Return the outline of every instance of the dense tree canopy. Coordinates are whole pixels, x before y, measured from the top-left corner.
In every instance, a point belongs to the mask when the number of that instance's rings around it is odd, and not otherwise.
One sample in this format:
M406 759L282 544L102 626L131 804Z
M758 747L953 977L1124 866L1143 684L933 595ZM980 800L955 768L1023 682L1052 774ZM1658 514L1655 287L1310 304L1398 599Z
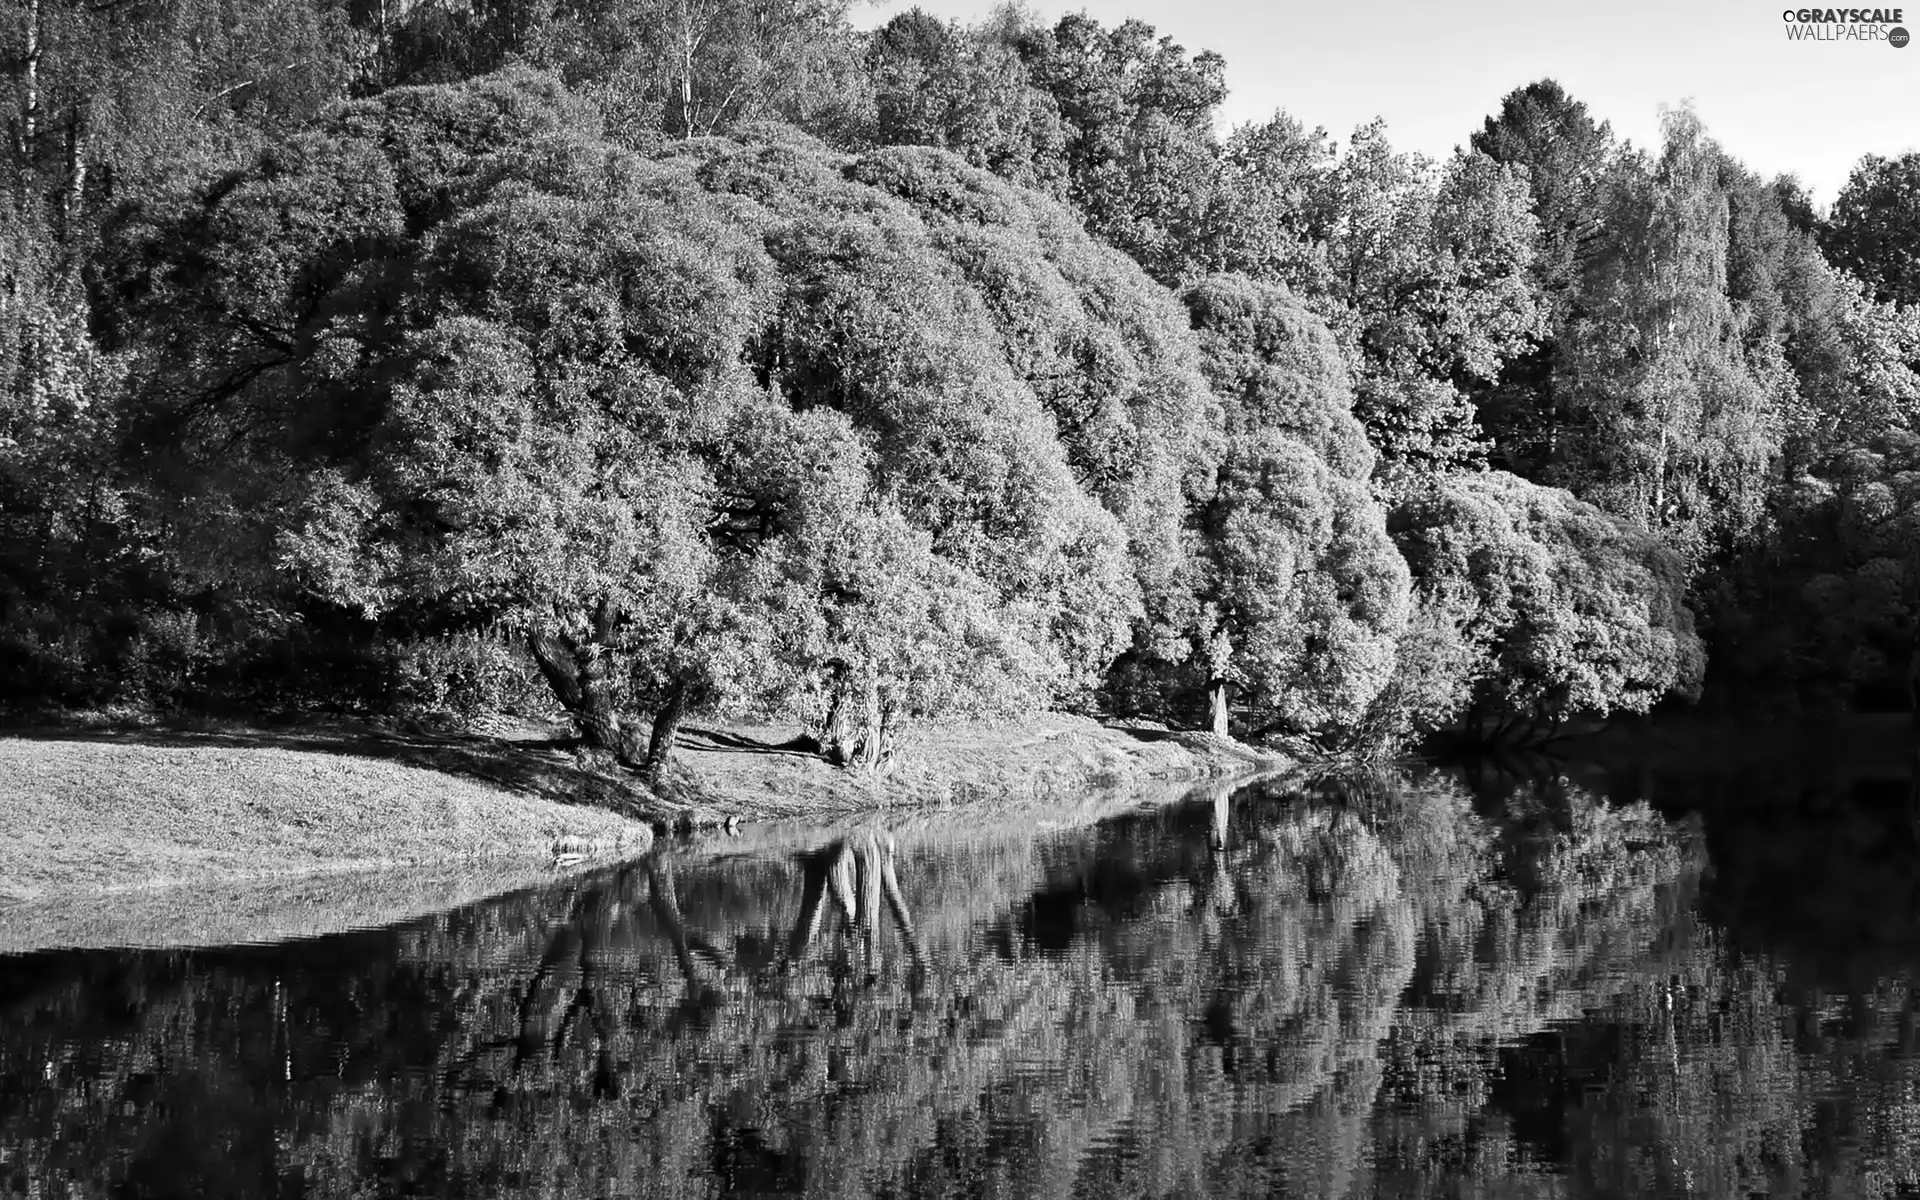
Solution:
M834 708L862 696L874 743L889 714L1012 710L1086 692L1178 569L1184 482L1206 454L1212 404L1173 304L1121 258L1094 245L1056 203L1018 191L936 150L888 150L850 160L807 140L702 143L645 159L600 140L592 114L539 76L506 74L460 89L398 89L339 110L319 131L212 185L180 214L132 224L117 242L127 319L171 328L135 353L154 412L209 455L247 443L256 472L215 475L225 492L190 501L264 527L222 543L274 546L279 567L317 597L375 620L506 628L525 636L557 695L595 742L630 758L615 710L634 705L660 713L665 738L685 704L820 694ZM277 503L242 502L242 489L291 488Z
M1430 667L1442 677L1405 680L1408 692L1439 708L1457 704L1475 732L1527 723L1551 724L1575 713L1645 712L1670 691L1697 692L1705 661L1685 599L1687 576L1682 561L1655 537L1558 489L1544 488L1499 471L1437 478L1394 510L1390 525L1414 577L1418 603L1432 617L1427 633L1453 639L1452 644L1428 648L1408 665Z
M1663 155L1650 173L1619 167L1608 182L1609 231L1587 271L1585 312L1570 323L1562 339L1559 390L1580 431L1568 434L1557 477L1614 512L1669 535L1686 555L1699 557L1748 532L1760 518L1768 475L1781 446L1780 400L1784 365L1749 352L1740 339L1742 318L1728 293L1729 201L1717 182L1718 157L1690 112L1669 113Z
M881 766L903 720L1089 706L1319 747L1376 748L1454 725L1512 729L1648 706L1699 684L1701 632L1723 666L1880 696L1905 668L1913 549L1855 518L1902 486L1903 439L1920 432L1920 329L1911 276L1912 158L1864 160L1830 213L1736 163L1686 110L1669 115L1657 150L1633 151L1551 79L1518 87L1445 163L1396 149L1378 121L1337 142L1285 115L1219 132L1224 62L1139 23L1072 15L1048 27L1013 8L971 28L911 10L861 32L841 4L770 0L401 8L272 0L130 9L35 0L0 27L9 98L0 296L0 672L17 694L51 704L279 704L553 706L598 750L657 771L689 711L803 719L834 758ZM1880 650L1863 658L1838 648L1854 629Z
M1407 572L1384 534L1381 511L1365 488L1374 454L1351 410L1351 389L1334 338L1284 288L1226 275L1209 278L1188 291L1187 300L1203 349L1206 374L1226 405L1226 443L1213 487L1200 506L1200 614L1194 635L1213 696L1214 729L1227 733L1225 690L1231 686L1276 729L1338 742L1385 686L1406 614Z
M1920 151L1890 159L1870 154L1858 164L1837 199L1821 240L1836 265L1857 275L1872 291L1876 300L1909 306L1920 305Z

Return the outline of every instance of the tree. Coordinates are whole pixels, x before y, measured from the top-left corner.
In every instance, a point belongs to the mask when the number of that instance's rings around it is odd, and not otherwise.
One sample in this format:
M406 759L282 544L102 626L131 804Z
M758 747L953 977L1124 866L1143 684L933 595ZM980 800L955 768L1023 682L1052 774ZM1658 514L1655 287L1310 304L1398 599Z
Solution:
M136 214L116 240L116 304L135 347L151 425L193 467L225 455L226 469L166 475L218 544L381 628L493 627L522 638L587 744L657 774L686 711L732 705L825 711L828 749L863 766L882 767L901 719L1017 710L1086 694L1143 615L1143 586L1180 569L1156 550L1177 540L1185 487L1205 449L1212 408L1176 307L1119 255L1094 244L1061 207L934 150L897 148L850 160L795 132L635 154L599 139L592 116L547 77L511 72L455 87L400 89L351 105L175 210ZM626 719L635 709L654 717L646 750ZM1000 290L1016 277L1032 286L1031 303ZM1095 378L1073 378L1067 364L1100 364Z
M917 150L880 150L856 161L856 176L911 203L978 297L1016 377L1043 405L1079 487L1121 522L1144 613L1131 655L1143 663L1174 664L1185 655L1184 526L1191 503L1211 467L1220 415L1181 307L1125 256L1097 244L1064 205L1004 185L943 155Z
M1920 673L1920 486L1920 441L1912 434L1913 404L1920 395L1910 376L1907 419L1832 454L1796 481L1783 506L1780 543L1767 565L1774 588L1762 595L1771 603L1751 606L1742 632L1748 642L1771 650L1766 660L1731 662L1726 670L1731 678L1794 685L1819 702L1893 707L1912 700L1907 693Z
M838 140L858 140L871 125L871 95L859 55L859 36L845 21L846 5L839 0L502 0L460 5L433 2L397 6L360 0L356 19L378 39L375 88L398 84L450 83L481 76L518 62L554 72L604 110L612 140L642 150L663 137L709 136L758 121L789 121Z
M1610 125L1594 123L1584 104L1570 97L1555 80L1543 79L1509 93L1502 101L1500 114L1488 117L1470 139L1471 150L1498 163L1522 169L1540 231L1534 273L1543 294L1556 306L1570 302L1579 277L1580 245L1597 231L1598 200L1613 144Z
M1877 301L1920 306L1920 151L1890 159L1876 155L1865 156L1854 168L1834 204L1821 235L1821 246L1836 265L1853 273L1868 285Z
M1456 155L1437 181L1426 159L1393 151L1379 121L1357 130L1335 169L1326 177L1322 208L1329 216L1327 250L1332 283L1324 314L1354 349L1358 370L1356 411L1381 455L1386 487L1407 476L1474 464L1481 452L1479 433L1463 387L1492 381L1506 361L1526 348L1543 329L1544 312L1530 277L1537 233L1523 178L1481 155Z
M1064 133L1055 101L1030 83L1026 67L1015 48L986 30L969 30L940 22L917 8L898 15L874 33L867 49L868 68L874 79L876 118L874 140L883 145L929 145L951 150L973 164L1023 186L1058 195L1065 191Z
M355 75L364 46L337 7L294 0L254 0L228 5L193 3L155 7L36 0L16 8L19 19L0 23L0 63L9 64L16 100L6 122L12 167L33 180L34 199L58 215L57 235L71 245L83 239L98 212L167 185L174 171L230 164L253 148L261 130L290 130L344 94Z
M1064 124L1067 195L1091 232L1126 251L1163 285L1176 285L1197 274L1195 256L1207 209L1215 150L1212 132L1213 114L1225 96L1224 59L1208 50L1192 55L1145 23L1129 20L1109 30L1084 13L1067 15L1050 31L1030 31L1018 41L1034 85L1055 100Z
M32 222L33 209L7 206L15 220L0 230L0 685L18 701L166 703L170 697L138 660L152 649L143 608L163 572L147 549L134 493L114 454L122 432L120 398L125 362L100 350L89 335L86 297L74 278L58 268L51 231Z
M1507 94L1497 115L1488 117L1470 140L1473 151L1524 173L1539 234L1532 272L1547 325L1539 344L1511 356L1495 381L1474 388L1474 401L1499 463L1529 478L1541 478L1558 452L1560 432L1567 419L1562 399L1553 391L1558 332L1581 313L1582 260L1600 235L1603 226L1602 185L1615 150L1609 125L1594 123L1584 104L1571 98L1553 79L1543 79Z
M1403 659L1409 669L1448 669L1449 678L1400 677L1391 696L1419 701L1423 720L1438 725L1461 718L1471 733L1499 740L1552 728L1573 715L1647 711L1667 694L1696 695L1705 660L1686 601L1687 565L1659 539L1568 495L1497 471L1440 477L1393 509L1389 527L1413 575L1416 605L1425 613L1426 631L1454 640Z
M1182 294L1201 348L1205 375L1223 404L1224 431L1231 437L1269 431L1284 435L1308 448L1343 478L1362 483L1370 479L1377 454L1352 411L1352 384L1346 362L1329 328L1285 287L1232 274L1201 279Z
M1333 215L1323 207L1327 176L1335 161L1334 150L1323 129L1307 131L1297 120L1282 112L1267 121L1240 126L1233 130L1221 150L1206 228L1202 259L1214 273L1240 273L1259 280L1284 283L1301 296L1325 296L1333 287L1325 248Z
M1804 240L1788 244L1779 276L1783 313L1782 345L1798 386L1783 397L1781 463L1771 497L1768 534L1719 568L1703 596L1713 647L1715 690L1732 699L1773 699L1789 688L1819 703L1845 702L1856 696L1884 704L1897 689L1895 675L1906 651L1889 635L1906 603L1895 576L1892 590L1853 586L1862 562L1887 555L1888 542L1838 518L1874 481L1894 482L1899 454L1890 442L1920 425L1920 311L1873 303L1863 284L1832 268Z
M1227 444L1210 493L1202 499L1198 522L1202 568L1197 585L1199 609L1192 634L1208 691L1211 727L1228 732L1229 687L1238 691L1245 718L1256 722L1253 737L1282 733L1338 744L1392 675L1394 643L1405 626L1408 584L1404 566L1385 535L1382 513L1365 488L1374 456L1354 418L1344 363L1330 333L1282 287L1227 276L1206 279L1186 292L1209 379L1225 405Z
M97 342L91 288L102 221L125 206L166 203L183 173L222 169L241 161L261 139L292 129L345 92L361 45L332 7L266 0L228 5L96 5L36 0L0 16L0 70L6 95L4 171L0 178L0 382L6 482L3 617L11 692L67 702L174 704L202 689L214 660L247 640L244 632L216 652L206 635L215 618L231 616L219 597L183 575L153 503L128 465L124 440L144 432L133 419L136 394L124 386L132 358ZM247 629L244 617L225 627Z
M1682 110L1665 115L1665 150L1650 174L1623 163L1609 183L1609 241L1589 266L1584 291L1586 312L1565 331L1556 389L1581 426L1563 441L1558 474L1577 494L1668 538L1695 562L1755 528L1766 496L1766 479L1781 446L1777 396L1785 367L1775 358L1750 356L1727 292L1729 207L1718 181L1718 155L1692 113Z

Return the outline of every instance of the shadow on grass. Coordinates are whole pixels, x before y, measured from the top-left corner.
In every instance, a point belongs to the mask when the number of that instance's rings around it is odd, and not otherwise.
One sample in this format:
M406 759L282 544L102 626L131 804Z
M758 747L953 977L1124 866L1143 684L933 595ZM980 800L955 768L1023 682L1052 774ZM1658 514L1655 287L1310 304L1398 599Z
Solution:
M1152 743L1172 741L1191 735L1184 731L1160 728L1139 727L1112 725L1114 730L1141 742Z
M719 751L747 754L779 755L812 759L822 759L818 741L811 736L799 735L782 742L771 742L727 731L689 728L682 733L680 748L690 752Z
M0 737L52 742L78 742L188 748L278 749L365 758L441 772L566 804L606 809L641 819L655 815L653 799L637 780L584 764L576 755L574 738L505 738L481 734L388 728L341 720L278 728L207 722L81 727L35 725L0 727Z

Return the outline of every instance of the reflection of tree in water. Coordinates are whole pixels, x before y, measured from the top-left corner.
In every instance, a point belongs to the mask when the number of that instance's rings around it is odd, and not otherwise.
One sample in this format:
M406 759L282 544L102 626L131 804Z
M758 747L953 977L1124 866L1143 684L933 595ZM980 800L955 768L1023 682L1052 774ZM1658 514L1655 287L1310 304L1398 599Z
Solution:
M666 854L571 891L522 895L393 930L280 949L208 955L50 956L0 982L0 1144L16 1148L0 1179L86 1180L96 1191L136 1170L190 1189L597 1195L788 1191L819 1195L965 1191L1016 1194L1734 1195L1773 1186L1841 1196L1873 1172L1911 1171L1896 1135L1912 1121L1905 992L1804 1005L1688 917L1696 862L1683 836L1643 809L1608 807L1574 784L1551 778L1508 788L1495 802L1436 775L1384 776L1142 814L1057 838L982 835L956 845L862 832L815 851L721 861ZM234 1130L218 1153L192 1151L212 1127Z
M1288 1148L1278 1179L1299 1195L1345 1195L1358 1183L1364 1164L1367 1128L1381 1076L1377 1054L1414 968L1413 908L1402 891L1400 870L1374 833L1351 811L1315 806L1256 830L1233 851L1246 859L1233 873L1233 927L1215 949L1221 966L1207 1020L1221 1047L1223 1120L1239 1117L1237 1137L1217 1153L1216 1169L1235 1191L1260 1192L1263 1181L1247 1167Z

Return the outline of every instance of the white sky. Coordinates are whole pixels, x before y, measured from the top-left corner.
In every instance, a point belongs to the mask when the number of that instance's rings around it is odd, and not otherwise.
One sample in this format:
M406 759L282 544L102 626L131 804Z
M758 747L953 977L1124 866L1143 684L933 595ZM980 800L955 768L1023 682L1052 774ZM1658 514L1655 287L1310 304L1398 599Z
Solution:
M1227 58L1230 93L1224 114L1230 124L1265 118L1281 107L1342 141L1361 122L1384 116L1393 145L1441 158L1466 140L1509 90L1550 76L1620 136L1647 148L1656 144L1659 106L1692 100L1710 135L1762 177L1793 172L1828 205L1860 156L1920 150L1920 36L1898 50L1886 42L1792 42L1785 35L1784 0L1391 0L1354 4L1292 0L1026 0L1048 24L1067 11L1087 11L1108 25L1137 16L1191 52L1211 48ZM971 23L987 15L994 0L919 0L919 8ZM1920 0L1826 0L1835 3L1902 8L1902 26L1920 35ZM868 26L914 6L913 0L878 0L854 15Z

